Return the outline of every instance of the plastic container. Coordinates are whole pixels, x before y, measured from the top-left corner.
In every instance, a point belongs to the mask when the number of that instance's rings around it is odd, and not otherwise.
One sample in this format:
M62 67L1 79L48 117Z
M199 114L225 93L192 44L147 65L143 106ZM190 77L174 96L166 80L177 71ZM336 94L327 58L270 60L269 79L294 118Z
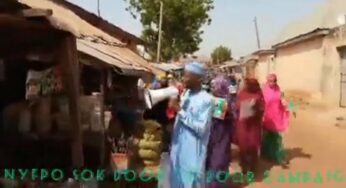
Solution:
M95 108L94 109L94 110L92 114L91 125L91 130L95 132L97 132L102 131L103 127L102 129L101 118L101 113L99 108L97 107Z
M127 154L121 153L112 153L111 156L111 161L112 159L111 163L113 167L113 169L121 170L125 170L128 169L128 158Z
M111 122L112 115L110 111L105 111L104 114L105 128L105 130L107 130L109 126L110 120Z

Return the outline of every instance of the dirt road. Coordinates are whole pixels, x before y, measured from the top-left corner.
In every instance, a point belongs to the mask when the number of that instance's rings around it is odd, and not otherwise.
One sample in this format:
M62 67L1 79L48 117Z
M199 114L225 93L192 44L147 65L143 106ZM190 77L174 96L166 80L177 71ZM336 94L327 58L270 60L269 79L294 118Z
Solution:
M346 110L327 108L322 106L309 104L300 106L296 113L296 118L292 118L289 131L284 134L284 141L290 163L288 166L282 166L263 161L260 162L260 171L256 178L256 182L246 186L253 188L306 188L346 188ZM235 158L231 166L238 171L237 159Z

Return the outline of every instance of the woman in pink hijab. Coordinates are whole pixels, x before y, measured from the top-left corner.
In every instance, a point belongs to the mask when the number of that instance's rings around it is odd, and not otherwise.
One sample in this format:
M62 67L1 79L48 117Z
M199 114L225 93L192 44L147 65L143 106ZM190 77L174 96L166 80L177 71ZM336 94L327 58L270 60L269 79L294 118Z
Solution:
M267 83L263 90L263 92L265 103L265 110L263 119L263 123L264 133L262 142L261 154L264 159L277 162L281 164L286 162L286 158L283 147L282 137L281 133L287 130L289 123L289 111L287 107L287 103L283 100L282 95L280 88L277 83L277 77L274 73L267 76Z

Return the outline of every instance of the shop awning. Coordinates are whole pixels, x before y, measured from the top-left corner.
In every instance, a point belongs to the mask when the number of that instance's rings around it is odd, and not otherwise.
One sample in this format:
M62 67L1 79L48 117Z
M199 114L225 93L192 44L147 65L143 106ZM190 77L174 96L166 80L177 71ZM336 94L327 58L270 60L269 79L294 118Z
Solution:
M105 63L122 70L123 74L128 74L134 72L138 72L156 74L160 71L150 66L149 62L130 49L123 42L91 24L74 13L67 7L63 6L56 1L42 0L20 0L18 1L32 8L43 9L48 9L52 11L52 15L48 16L47 18L54 27L72 33L77 39L77 43L78 51L88 56L99 60L99 62L92 61L92 63Z
M143 73L143 71L147 72L148 70L141 66L136 65L133 63L127 62L123 60L123 57L119 57L119 54L112 52L115 50L113 46L110 46L106 44L98 43L93 42L81 39L77 39L77 47L78 51L97 59L98 60L111 66L114 66L121 70L120 74L133 75L138 75L142 73ZM122 54L125 55L127 54Z
M183 66L171 63L153 63L151 64L154 68L155 67L166 72L173 71L175 71L183 69Z

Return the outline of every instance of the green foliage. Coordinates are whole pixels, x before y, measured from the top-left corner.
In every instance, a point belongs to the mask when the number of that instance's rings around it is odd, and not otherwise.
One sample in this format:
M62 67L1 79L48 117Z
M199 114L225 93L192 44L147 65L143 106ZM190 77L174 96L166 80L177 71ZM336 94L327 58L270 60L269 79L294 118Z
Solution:
M166 61L184 54L191 54L199 49L198 45L202 42L201 35L202 34L201 27L205 24L210 24L211 20L208 14L209 11L213 9L213 0L162 0L163 4L163 13L161 51L161 60ZM143 26L142 39L148 44L148 52L152 58L156 57L157 44L158 38L158 32L160 13L160 0L123 0L129 3L127 10L132 14L134 18L140 17L140 20Z
M215 48L211 54L211 59L212 57L213 64L218 64L232 59L231 53L231 49L223 46L218 46L220 47Z

